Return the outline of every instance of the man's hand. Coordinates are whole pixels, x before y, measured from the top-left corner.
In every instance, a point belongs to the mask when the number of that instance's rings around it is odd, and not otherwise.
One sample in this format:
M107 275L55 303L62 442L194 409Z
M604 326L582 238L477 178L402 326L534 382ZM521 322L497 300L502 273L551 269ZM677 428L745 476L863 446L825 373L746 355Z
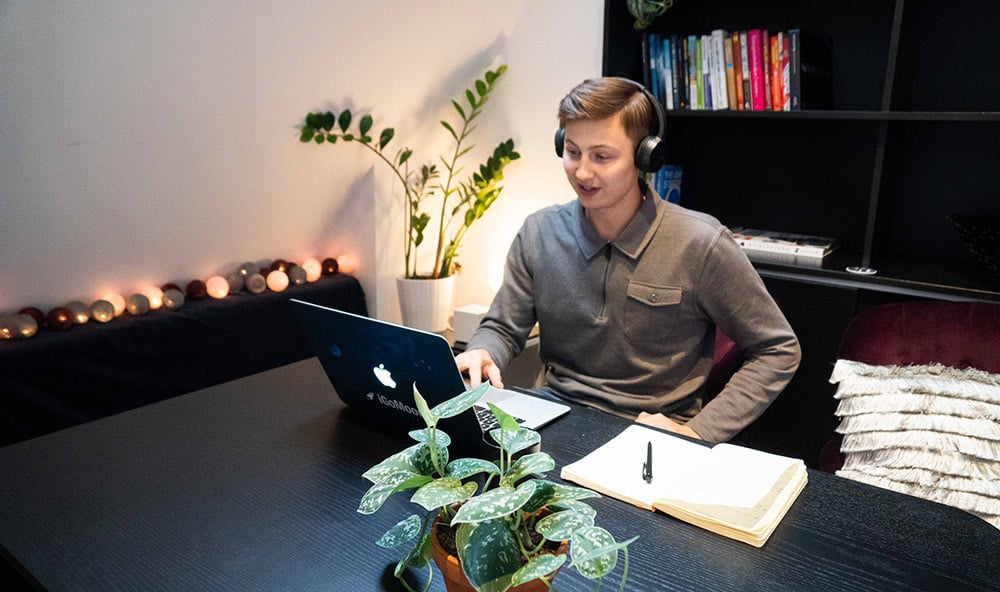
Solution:
M492 385L497 388L503 388L501 373L499 368L493 361L489 353L483 349L472 349L461 353L456 356L456 361L460 371L468 371L470 387L478 386L483 380L484 375Z
M677 422L662 414L652 414L645 412L640 412L635 421L638 423L647 425L694 438L701 439L700 435L686 425L677 423Z

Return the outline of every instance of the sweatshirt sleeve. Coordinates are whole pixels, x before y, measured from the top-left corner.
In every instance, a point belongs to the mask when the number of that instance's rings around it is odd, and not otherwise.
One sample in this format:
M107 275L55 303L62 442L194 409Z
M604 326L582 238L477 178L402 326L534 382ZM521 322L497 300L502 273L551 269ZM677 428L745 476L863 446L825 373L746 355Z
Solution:
M489 352L494 362L503 370L522 350L529 334L536 322L532 276L527 260L526 248L522 230L515 238L508 252L504 273L504 280L486 315L467 343L467 350L482 348Z
M797 370L801 357L799 343L791 327L754 268L736 242L728 237L728 230L722 230L707 261L699 287L701 304L710 318L745 352L745 363L731 378L723 390L687 424L704 439L714 442L729 440L763 413L788 384Z

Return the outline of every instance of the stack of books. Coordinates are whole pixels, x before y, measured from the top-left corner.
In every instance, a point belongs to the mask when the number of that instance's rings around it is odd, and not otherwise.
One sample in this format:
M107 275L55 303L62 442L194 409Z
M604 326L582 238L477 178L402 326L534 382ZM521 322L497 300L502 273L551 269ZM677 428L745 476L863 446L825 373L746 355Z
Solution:
M765 256L773 256L773 260L778 262L787 261L789 257L820 260L840 246L840 241L834 238L819 236L739 227L735 227L731 229L734 238L748 255L759 255L763 261Z
M832 107L832 53L829 39L804 33L799 29L772 32L760 28L737 31L716 29L707 34L669 35L648 34L644 38L645 83L652 93L669 109L780 111L795 111L805 109L828 109Z

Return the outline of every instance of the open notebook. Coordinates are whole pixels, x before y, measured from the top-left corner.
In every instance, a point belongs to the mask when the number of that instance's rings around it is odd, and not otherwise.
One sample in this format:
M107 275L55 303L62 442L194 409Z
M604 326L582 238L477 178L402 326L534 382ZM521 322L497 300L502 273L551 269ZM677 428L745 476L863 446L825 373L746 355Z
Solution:
M730 444L719 444L711 447L634 423L611 440L581 459L563 467L561 477L607 495L650 510L658 510L721 535L759 547L764 544L806 484L807 472L802 460L772 454ZM648 448L652 449L652 478L648 483L643 477Z

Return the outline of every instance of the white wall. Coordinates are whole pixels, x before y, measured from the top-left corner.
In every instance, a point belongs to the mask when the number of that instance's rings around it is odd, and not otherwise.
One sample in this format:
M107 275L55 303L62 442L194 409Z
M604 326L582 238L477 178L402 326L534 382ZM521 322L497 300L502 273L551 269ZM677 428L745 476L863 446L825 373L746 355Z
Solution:
M296 137L305 112L322 109L371 111L377 122L396 127L398 140L414 148L421 161L434 159L446 138L437 120L451 115L449 101L485 70L504 62L510 67L489 105L475 138L482 151L511 136L523 157L508 169L505 193L464 243L456 304L489 302L488 269L500 262L523 216L541 206L573 199L552 148L557 100L578 81L600 74L603 0L465 0L293 1L264 0L257 2L95 0L87 3L24 1L0 2L0 315L31 305L45 309L73 300L92 301L110 289L128 295L148 284L190 280L232 270L240 262L332 256L352 261L367 292L372 314L398 320L391 280L403 269L399 252L378 252L398 211L375 210L376 193L397 189L359 147L302 145Z

